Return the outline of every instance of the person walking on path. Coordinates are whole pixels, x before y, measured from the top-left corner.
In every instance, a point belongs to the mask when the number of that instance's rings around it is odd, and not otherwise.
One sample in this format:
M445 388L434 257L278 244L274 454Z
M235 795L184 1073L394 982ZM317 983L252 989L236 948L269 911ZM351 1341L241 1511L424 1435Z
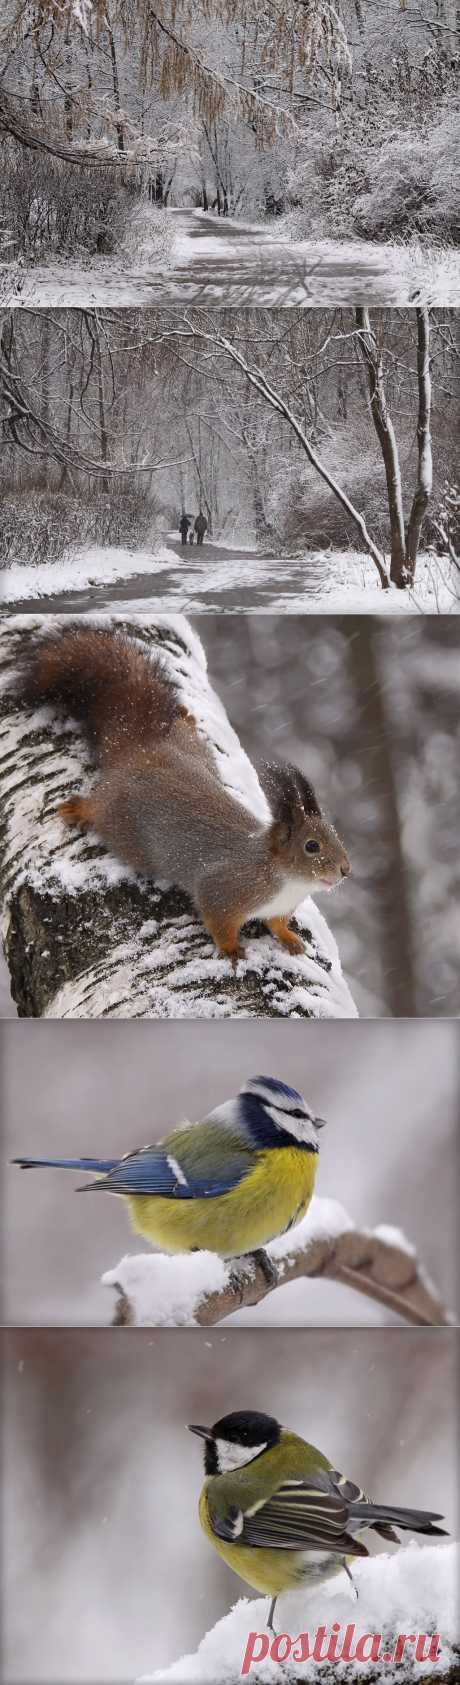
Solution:
M204 537L208 527L208 523L201 509L195 520L194 529L197 536L197 545L199 546L203 544Z
M181 538L181 542L184 547L187 543L187 540L189 528L191 525L191 518L186 513L182 513L179 525L179 530Z

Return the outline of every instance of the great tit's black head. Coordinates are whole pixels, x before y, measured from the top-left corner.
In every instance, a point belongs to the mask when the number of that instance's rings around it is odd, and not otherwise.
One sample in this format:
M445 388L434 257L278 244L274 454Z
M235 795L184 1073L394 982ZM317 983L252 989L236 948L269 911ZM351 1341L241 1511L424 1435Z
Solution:
M191 1424L189 1429L205 1440L205 1471L207 1475L231 1472L248 1464L263 1452L279 1443L281 1428L276 1419L264 1413L255 1411L237 1411L224 1416L209 1429Z

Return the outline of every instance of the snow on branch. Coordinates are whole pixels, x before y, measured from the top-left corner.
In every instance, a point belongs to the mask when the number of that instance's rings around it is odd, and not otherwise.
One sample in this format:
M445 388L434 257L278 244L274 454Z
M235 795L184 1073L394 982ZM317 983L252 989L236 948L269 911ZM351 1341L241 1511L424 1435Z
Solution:
M405 1685L424 1679L426 1685L451 1685L458 1679L458 1588L459 1552L457 1544L421 1545L415 1540L391 1553L380 1552L368 1560L357 1560L353 1566L353 1578L358 1594L357 1602L344 1573L310 1593L305 1589L282 1596L277 1606L277 1631L293 1638L290 1656L282 1640L278 1646L266 1629L268 1600L242 1598L203 1638L196 1653L188 1655L138 1682L142 1685L234 1685L244 1676L254 1685L310 1685L321 1679L322 1685L361 1685L394 1684L397 1678ZM335 1623L339 1629L336 1661L318 1660L312 1653L316 1635L324 1628L323 1657ZM416 1641L407 1640L399 1659L396 1648L398 1636L409 1633L424 1640L417 1658ZM339 1660L346 1632L352 1626L351 1660ZM310 1652L304 1660L299 1635L308 1636ZM259 1643L250 1647L250 1635L259 1637ZM380 1667L378 1657L391 1657Z
M93 832L85 836L65 830L56 810L65 798L85 788L94 768L79 728L49 708L26 710L12 693L18 662L32 637L60 624L58 616L4 616L0 628L0 789L3 817L0 838L0 889L3 901L3 937L13 993L20 1016L156 1018L261 1016L307 1018L355 1017L356 1009L341 970L336 944L321 912L309 898L298 909L297 920L305 942L305 953L294 957L281 949L261 924L249 925L245 956L234 973L229 962L220 958L186 895L173 886L137 877L104 849ZM158 648L182 700L194 715L213 752L222 781L250 811L265 819L270 813L255 772L207 679L205 652L195 632L181 615L138 616L121 613L91 617L91 624L115 624L149 648Z
M210 1252L169 1256L160 1253L124 1257L116 1267L104 1274L103 1283L118 1293L114 1321L122 1326L213 1326L241 1309L253 1308L277 1288L300 1279L315 1278L333 1280L373 1299L411 1324L419 1326L448 1326L451 1317L404 1235L386 1225L372 1230L358 1230L337 1201L313 1198L307 1216L287 1235L282 1236L265 1248L274 1270L274 1281L270 1283L259 1262L251 1258L224 1261ZM305 1298L305 1320L308 1324L308 1294Z
M37 129L18 114L14 99L3 94L0 100L0 132L8 135L27 150L46 154L62 162L82 166L113 166L126 172L130 168L147 164L157 164L167 158L175 158L186 150L190 151L190 139L179 125L175 131L171 126L160 129L156 136L132 135L129 142L122 150L105 136L90 139L76 138L70 145L48 131ZM130 122L125 114L124 120L126 125Z

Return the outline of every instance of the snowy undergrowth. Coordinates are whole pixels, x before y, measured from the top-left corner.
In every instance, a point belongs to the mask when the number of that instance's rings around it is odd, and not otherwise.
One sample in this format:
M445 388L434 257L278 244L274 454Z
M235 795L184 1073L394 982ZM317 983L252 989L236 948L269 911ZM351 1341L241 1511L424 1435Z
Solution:
M441 1649L436 1661L416 1662L412 1645L408 1644L402 1663L373 1667L369 1660L322 1662L315 1660L279 1662L269 1656L253 1664L247 1676L253 1685L292 1685L298 1680L332 1685L364 1678L387 1685L445 1678L452 1668L452 1680L458 1677L459 1636L457 1595L459 1556L457 1544L422 1546L415 1541L391 1554L382 1553L353 1565L353 1578L358 1591L357 1602L343 1574L309 1596L306 1591L287 1594L278 1601L276 1616L277 1630L294 1638L308 1631L312 1648L315 1634L322 1626L330 1636L332 1625L338 1622L342 1643L348 1625L354 1626L353 1648L364 1635L382 1634L382 1654L394 1655L396 1637L402 1633L440 1634ZM266 1634L268 1600L243 1598L205 1636L195 1654L186 1655L166 1669L143 1677L157 1685L195 1685L196 1681L218 1685L238 1685L250 1634ZM370 1655L369 1638L365 1655ZM261 1655L262 1645L254 1653Z
M217 1254L203 1251L198 1253L168 1256L163 1253L127 1255L112 1269L104 1273L103 1284L113 1289L119 1286L128 1300L133 1321L136 1326L190 1326L195 1323L196 1313L205 1296L221 1292L228 1283L228 1271L235 1268L233 1259L229 1267ZM284 1266L308 1245L314 1245L315 1241L331 1240L354 1228L354 1224L338 1201L313 1196L306 1217L287 1235L281 1235L265 1248L278 1267L281 1288ZM245 1258L244 1273L254 1274L254 1266ZM398 1235L398 1245L409 1246L404 1237Z
M419 557L414 588L403 592L394 587L382 592L375 568L366 553L350 551L317 551L291 557L260 557L255 551L251 557L226 556L222 543L222 559L208 558L206 546L200 554L195 550L180 556L163 544L153 550L89 547L66 554L59 562L30 565L15 564L0 573L0 593L5 605L51 597L100 588L145 578L150 609L204 612L216 606L225 608L225 594L241 590L244 611L321 613L326 609L332 613L447 613L460 611L460 579L447 557L426 553ZM150 582L158 575L158 597L152 593ZM143 608L142 589L132 608Z
M174 225L166 212L157 206L142 202L134 206L128 217L121 245L121 256L128 261L129 265L147 271L160 267L162 271L168 268L172 264L175 241Z

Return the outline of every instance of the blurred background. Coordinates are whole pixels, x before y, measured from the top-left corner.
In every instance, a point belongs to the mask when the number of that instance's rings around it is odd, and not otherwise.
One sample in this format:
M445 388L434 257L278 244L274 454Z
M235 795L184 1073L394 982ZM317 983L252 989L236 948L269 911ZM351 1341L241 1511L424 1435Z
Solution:
M362 1016L452 1016L460 1013L460 861L458 845L460 822L460 625L455 617L407 617L383 623L374 617L259 616L213 616L194 622L206 648L211 677L251 758L292 759L309 775L328 814L333 818L350 854L353 873L344 890L320 895L317 901L338 942L342 965Z
M298 1088L328 1125L322 1132L316 1190L320 1196L339 1200L357 1225L397 1224L414 1244L449 1308L455 1306L457 1291L459 1052L460 1029L454 1022L280 1022L238 1020L219 1022L125 1022L65 1023L17 1021L0 1026L4 1103L4 1161L16 1156L110 1156L155 1140L185 1118L196 1120L237 1091L251 1073L274 1074ZM83 1200L73 1190L85 1178L72 1171L42 1170L23 1172L9 1165L4 1173L6 1291L3 1319L12 1324L108 1324L115 1308L111 1290L100 1285L100 1276L125 1254L150 1250L132 1230L123 1199ZM338 1284L319 1280L293 1283L270 1295L260 1307L238 1313L232 1320L241 1327L279 1324L392 1324L394 1314Z
M3 1676L7 1685L134 1680L195 1649L202 1636L246 1589L216 1555L201 1532L196 1509L202 1478L202 1450L184 1424L217 1420L225 1411L243 1407L265 1409L320 1447L333 1463L381 1501L430 1508L445 1514L447 1527L455 1534L458 1461L456 1339L451 1330L367 1330L261 1331L255 1342L251 1330L162 1331L150 1338L145 1330L4 1331L7 1382L3 1440L5 1643ZM375 1540L378 1549L395 1549Z

